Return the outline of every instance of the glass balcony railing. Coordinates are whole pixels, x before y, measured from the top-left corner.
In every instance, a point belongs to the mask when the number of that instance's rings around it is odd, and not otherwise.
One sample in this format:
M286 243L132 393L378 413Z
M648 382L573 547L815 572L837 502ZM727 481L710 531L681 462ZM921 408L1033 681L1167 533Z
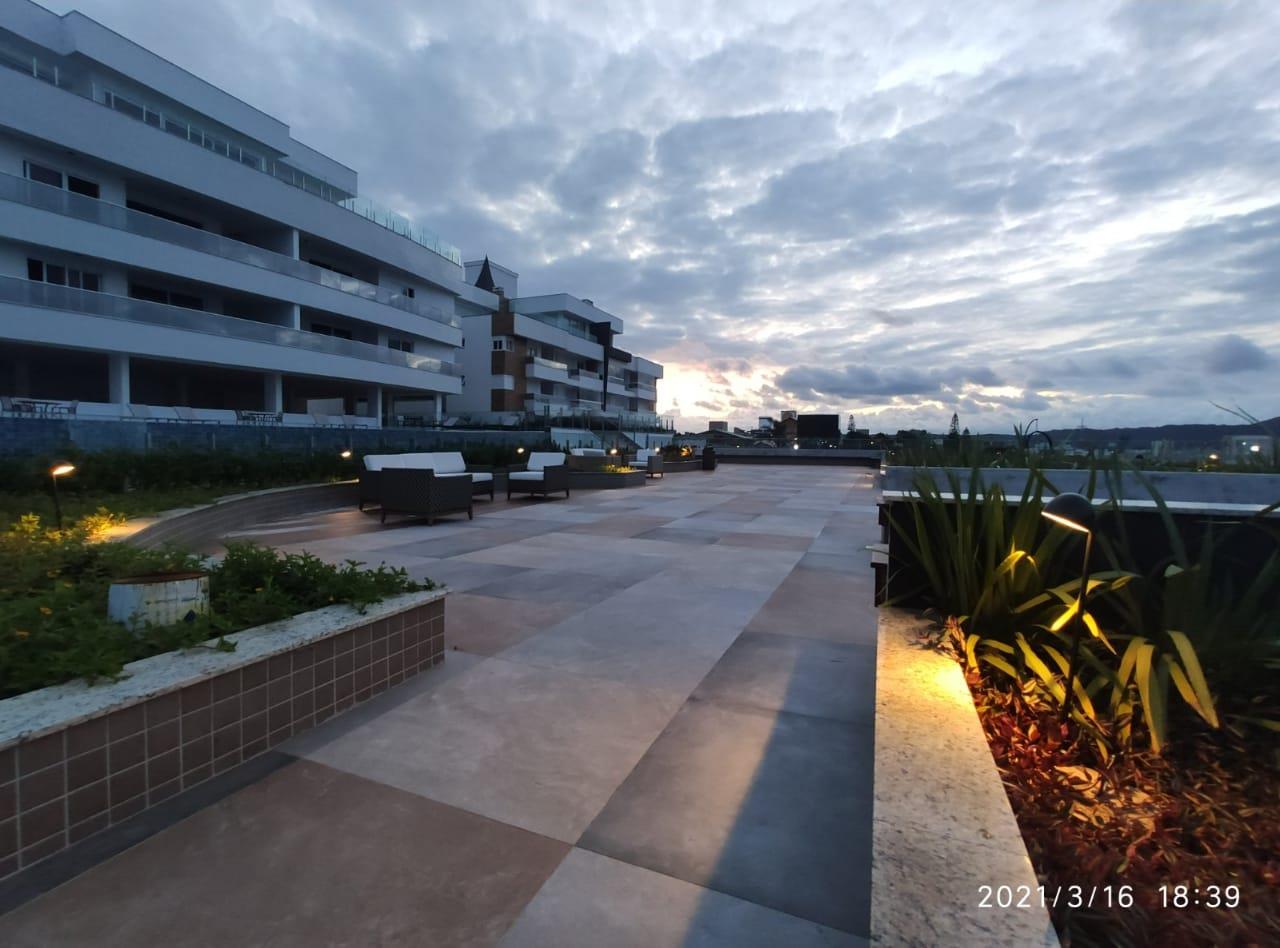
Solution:
M0 65L43 81L64 91L88 100L252 169L358 215L411 240L457 265L463 264L460 251L430 230L365 198L354 196L348 191L321 178L303 171L282 160L263 156L189 122L109 89L94 87L91 95L75 89L74 68L69 75L65 68L47 58L0 49Z
M452 376L460 374L459 366L430 357L222 314L210 313L101 293L7 277L0 277L0 302L82 313L101 317L246 341L265 343Z
M516 313L528 318L564 331L579 338L592 342L597 342L584 325L579 321L571 318L561 313L551 312L542 312L538 313Z
M99 225L229 259L318 284L362 298L385 304L456 328L460 326L459 318L382 287L331 271L282 254L138 211L15 176L0 174L0 200L6 200Z
M568 372L568 364L541 357L531 356L526 359L527 364L534 365L553 370Z

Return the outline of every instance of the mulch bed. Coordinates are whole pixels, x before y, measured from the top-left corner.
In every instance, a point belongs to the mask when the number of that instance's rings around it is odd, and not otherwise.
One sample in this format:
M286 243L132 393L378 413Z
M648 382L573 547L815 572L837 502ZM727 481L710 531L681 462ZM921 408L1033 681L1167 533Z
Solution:
M1163 756L1130 752L1105 761L1092 740L1073 725L1060 725L1056 709L1038 705L1033 696L996 686L972 669L966 674L985 731L1034 866L1049 895L1065 886L1112 888L1113 902L1120 886L1131 886L1132 907L1098 907L1105 899L1100 893L1092 908L1069 908L1065 895L1051 914L1064 946L1280 945L1280 737L1254 728L1243 734L1229 730L1211 731L1187 719ZM1238 886L1238 907L1210 908L1215 886L1225 906ZM1186 908L1173 908L1174 886L1188 886ZM1168 908L1162 904L1161 886L1168 886Z

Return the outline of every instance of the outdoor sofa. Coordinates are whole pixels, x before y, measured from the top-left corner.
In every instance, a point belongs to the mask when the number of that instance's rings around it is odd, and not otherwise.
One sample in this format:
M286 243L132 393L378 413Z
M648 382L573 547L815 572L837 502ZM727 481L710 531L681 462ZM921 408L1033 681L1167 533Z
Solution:
M567 499L570 495L569 478L569 470L565 462L565 455L559 452L531 452L525 470L513 470L508 475L507 495L509 500L513 493L538 494L545 496L550 493L563 490Z
M466 484L470 495L487 495L491 501L494 497L493 473L481 471L468 471L461 452L421 452L390 455L366 455L363 459L363 467L359 476L358 505L362 511L366 504L382 504L382 489L383 473L392 470L430 471L440 480L452 480Z
M663 468L663 457L660 450L641 449L637 451L634 461L632 462L633 466L645 471L647 477L651 478L661 476L665 476Z

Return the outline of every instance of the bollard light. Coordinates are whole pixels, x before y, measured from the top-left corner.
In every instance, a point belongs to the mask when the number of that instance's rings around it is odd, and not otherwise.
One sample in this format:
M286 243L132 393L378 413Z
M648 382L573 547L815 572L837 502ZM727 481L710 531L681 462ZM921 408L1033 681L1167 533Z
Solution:
M50 472L57 530L61 530L63 526L63 521L58 488L58 479L68 475L76 470L75 465L69 462L60 462L50 467Z
M349 460L352 456L352 452L349 448L340 452L340 458L344 460Z

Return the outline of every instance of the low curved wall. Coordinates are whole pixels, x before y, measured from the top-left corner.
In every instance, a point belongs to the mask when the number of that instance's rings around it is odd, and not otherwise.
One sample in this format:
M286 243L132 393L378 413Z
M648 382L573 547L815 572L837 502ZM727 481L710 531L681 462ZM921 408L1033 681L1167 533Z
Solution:
M222 498L207 506L169 512L122 538L125 542L144 548L153 548L168 544L187 547L197 547L237 529L255 524L348 505L355 506L357 499L357 482L345 481L272 489Z

